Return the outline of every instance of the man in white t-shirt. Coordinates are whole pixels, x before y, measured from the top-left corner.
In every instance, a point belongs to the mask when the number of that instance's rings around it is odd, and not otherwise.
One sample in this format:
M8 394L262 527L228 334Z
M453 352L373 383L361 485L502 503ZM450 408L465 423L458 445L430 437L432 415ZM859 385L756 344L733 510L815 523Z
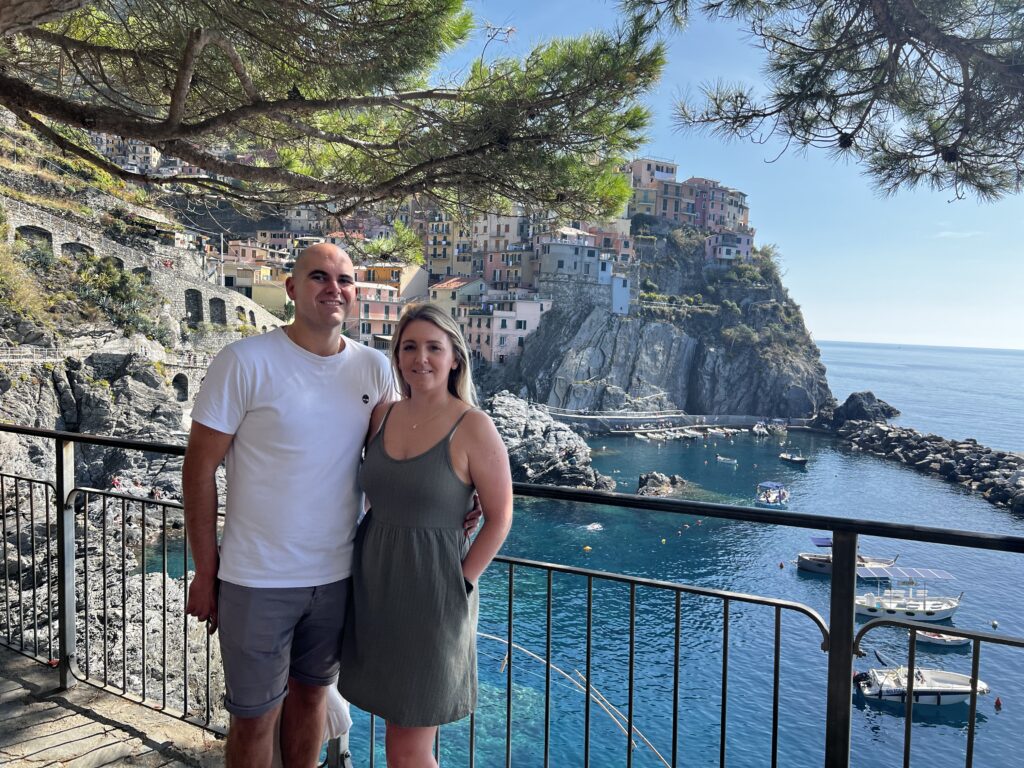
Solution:
M210 365L192 413L193 422L183 472L186 525L195 568L186 611L219 630L226 685L225 706L231 714L226 760L231 768L271 766L275 722L279 716L283 765L309 767L317 762L324 731L326 688L337 681L338 649L349 589L352 543L363 500L357 484L358 464L373 407L396 396L389 363L383 354L347 339L340 334L348 309L355 304L354 268L346 252L330 244L317 244L302 252L285 287L296 308L292 325L227 345ZM216 469L227 458L227 496L223 539L218 551Z

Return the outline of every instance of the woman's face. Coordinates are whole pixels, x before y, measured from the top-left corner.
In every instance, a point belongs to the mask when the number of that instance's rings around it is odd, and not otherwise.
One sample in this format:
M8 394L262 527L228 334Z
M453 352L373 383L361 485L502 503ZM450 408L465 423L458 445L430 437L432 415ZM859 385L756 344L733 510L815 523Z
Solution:
M440 328L427 320L413 320L404 328L398 348L398 366L403 378L412 391L426 392L439 388L447 390L449 373L458 367L450 337Z

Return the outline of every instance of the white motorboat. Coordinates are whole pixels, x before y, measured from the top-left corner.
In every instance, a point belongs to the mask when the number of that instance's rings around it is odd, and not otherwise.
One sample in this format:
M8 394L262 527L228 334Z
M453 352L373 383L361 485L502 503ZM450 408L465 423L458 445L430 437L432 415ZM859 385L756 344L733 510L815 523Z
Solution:
M790 496L788 489L781 483L770 481L766 481L758 484L756 488L755 497L755 505L760 507L773 508L785 508L788 504Z
M936 646L952 647L968 645L972 641L968 638L937 632L925 631L919 630L916 634L916 642Z
M907 618L922 621L939 621L951 618L959 606L963 595L962 591L958 596L939 596L931 594L926 587L928 581L953 579L952 575L945 571L933 569L906 568L897 566L873 567L857 567L857 574L860 578L877 580L880 588L875 592L869 592L855 596L855 614L874 618L891 617ZM886 581L890 586L881 588Z
M814 573L831 574L832 570L832 554L829 550L819 552L808 552L798 553L796 564L799 569ZM881 557L871 555L857 553L857 567L885 567L895 565L899 555L891 558ZM811 542L824 550L832 547L832 539L828 537L811 537Z
M913 675L913 704L945 706L963 703L969 700L971 693L971 676L938 669L915 667ZM862 695L867 699L905 703L908 689L908 669L905 665L871 670L856 674L854 681ZM976 682L978 695L990 694L990 687L980 679Z
M792 451L784 451L779 454L779 459L788 463L800 466L805 466L808 461L807 457L803 456L799 449Z
M733 465L738 465L738 460L734 458L716 454L716 458L718 462Z

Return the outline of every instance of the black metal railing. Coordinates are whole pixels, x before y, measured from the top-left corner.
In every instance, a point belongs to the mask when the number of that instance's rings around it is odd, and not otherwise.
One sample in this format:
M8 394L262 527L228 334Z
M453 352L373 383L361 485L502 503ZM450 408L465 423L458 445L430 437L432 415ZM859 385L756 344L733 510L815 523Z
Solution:
M855 639L854 605L857 538L864 535L1024 554L1024 538L564 488L515 484L517 496L832 531L834 541L829 623L811 608L791 601L501 556L487 573L481 603L480 654L500 661L502 679L494 681L504 700L482 699L476 715L440 731L436 747L456 756L447 763L512 766L512 756L525 749L540 764L551 765L554 738L573 740L588 767L593 749L622 751L622 764L678 765L687 759L687 744L680 731L680 699L696 669L706 693L715 692L718 765L726 765L730 746L731 662L738 651L731 636L738 615L748 610L764 612L763 631L771 646L771 747L764 764L779 765L780 735L788 726L779 706L781 666L820 643L826 684L821 751L826 766L849 767ZM219 705L219 649L201 625L183 615L188 585L187 533L179 502L147 497L144 488L110 491L75 486L74 444L182 456L184 447L0 424L0 431L20 435L52 445L54 474L49 480L0 473L6 582L0 643L60 668L62 686L84 681L220 733L227 719ZM691 659L683 652L683 624L692 615L720 631L715 654L721 661L716 672L705 658ZM354 751L363 763L374 766L382 729L367 717ZM973 681L977 685L979 652L984 642L1024 648L1021 638L957 630L974 641ZM655 702L668 719L649 735L637 715L641 700ZM521 704L523 674L540 681L540 701ZM855 640L882 623L921 628L913 622L888 620L866 624ZM966 766L973 765L974 731L968 728ZM904 752L909 765L911 720L908 716ZM583 670L565 670L563 659L573 659ZM792 613L803 628L783 619ZM330 758L337 765L336 744Z

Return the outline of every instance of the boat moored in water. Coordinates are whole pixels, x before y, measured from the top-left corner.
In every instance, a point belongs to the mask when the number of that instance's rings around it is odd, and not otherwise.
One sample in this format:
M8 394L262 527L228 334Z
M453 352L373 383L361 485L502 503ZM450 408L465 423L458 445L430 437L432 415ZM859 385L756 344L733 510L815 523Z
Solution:
M916 633L916 642L920 643L937 646L951 647L967 645L971 642L969 638L937 632L919 630Z
M796 449L795 451L784 451L779 454L779 460L799 466L806 466L808 461L807 457L803 456L800 450Z
M963 591L957 596L937 596L930 593L927 588L928 581L953 579L953 575L943 570L888 566L884 567L857 567L857 574L860 578L878 580L878 591L855 595L855 614L874 618L887 617L907 618L922 621L941 621L952 617L959 606L963 596ZM883 588L883 581L890 585Z
M755 505L760 507L771 508L785 508L788 504L790 493L782 483L771 481L764 481L757 485L755 493Z
M832 574L832 553L828 551L798 553L796 564L798 569L819 574ZM895 565L899 555L890 558L857 553L857 567L886 567ZM824 550L832 547L832 539L828 537L811 537L811 542Z
M716 458L718 462L733 465L738 465L738 460L734 458L716 454Z
M916 667L913 674L913 704L944 706L967 702L971 694L971 676L943 670ZM908 667L902 666L868 670L856 675L853 680L861 694L868 700L887 701L904 703L907 697L908 683ZM990 694L990 687L980 679L976 682L978 695Z

